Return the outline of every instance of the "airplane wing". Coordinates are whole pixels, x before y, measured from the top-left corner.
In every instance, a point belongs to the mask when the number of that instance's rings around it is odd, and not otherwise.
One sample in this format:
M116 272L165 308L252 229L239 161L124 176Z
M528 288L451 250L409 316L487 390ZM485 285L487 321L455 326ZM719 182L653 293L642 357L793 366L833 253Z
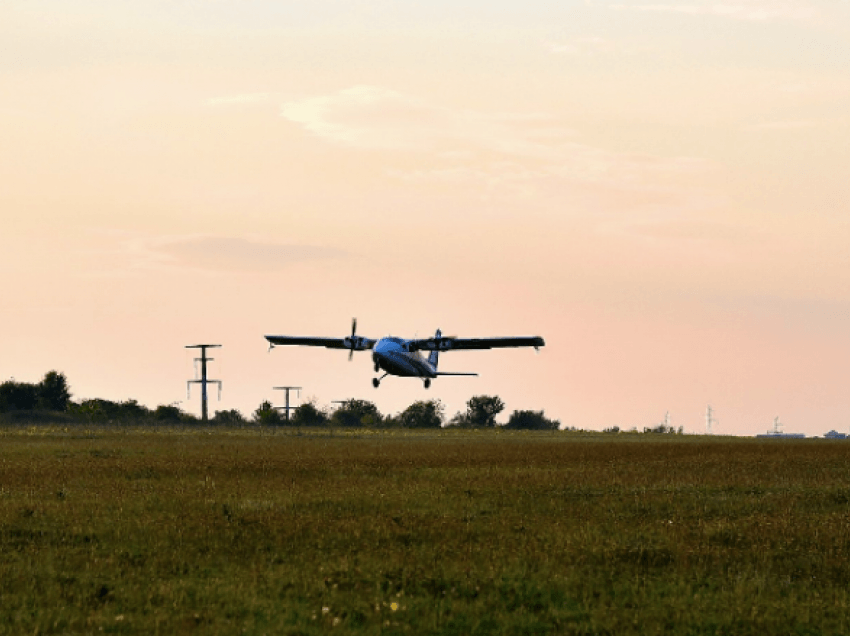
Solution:
M353 341L349 338L302 337L298 336L276 336L268 335L264 337L274 346L287 345L297 345L323 347L333 349L362 350L372 349L376 340L355 336Z
M477 350L498 348L531 346L537 348L545 345L544 338L537 336L531 337L472 338L436 337L411 341L411 348L418 350L438 351L461 350Z

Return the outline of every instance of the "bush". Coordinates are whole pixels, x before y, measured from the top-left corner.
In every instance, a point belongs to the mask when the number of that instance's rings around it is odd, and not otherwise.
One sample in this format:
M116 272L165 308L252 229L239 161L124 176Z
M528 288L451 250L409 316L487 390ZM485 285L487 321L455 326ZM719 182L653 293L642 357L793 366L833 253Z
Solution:
M175 423L179 423L182 418L182 412L178 407L171 405L160 405L155 409L153 414L156 420L160 422L166 423L170 422Z
M314 402L309 401L300 405L293 410L291 415L290 424L294 426L323 426L327 424L328 420L327 414L316 406Z
M455 415L449 423L449 426L456 426L464 428L477 428L481 427L492 428L496 426L495 418L505 407L504 402L497 396L475 396L468 400L466 413L459 413Z
M36 408L38 403L38 388L35 384L21 383L13 381L8 381L0 385L0 412L4 412L18 410L32 410Z
M409 406L406 410L399 414L398 418L392 418L398 426L406 428L441 428L443 421L443 414L444 408L442 404L439 400L431 400L427 401L418 401Z
M241 426L247 423L247 422L241 412L235 409L230 410L216 411L212 420L213 424L229 426Z
M78 419L93 423L120 421L137 421L151 416L152 412L144 406L138 404L137 400L129 399L121 403L117 403L109 400L96 398L85 400L78 404L69 403L68 411Z
M44 377L40 383L36 384L8 381L0 385L0 412L19 410L26 410L65 411L69 403L70 397L67 381L64 375L56 371L49 371Z
M344 427L380 426L383 419L375 404L369 401L363 400L352 399L344 402L341 407L334 412L330 419L331 426Z
M505 428L517 430L558 430L560 426L560 422L556 420L550 420L544 416L544 411L523 410L519 410L512 413Z
M281 421L280 413L277 411L269 401L264 401L256 410L253 415L252 421L257 424L265 426L275 426L280 425Z

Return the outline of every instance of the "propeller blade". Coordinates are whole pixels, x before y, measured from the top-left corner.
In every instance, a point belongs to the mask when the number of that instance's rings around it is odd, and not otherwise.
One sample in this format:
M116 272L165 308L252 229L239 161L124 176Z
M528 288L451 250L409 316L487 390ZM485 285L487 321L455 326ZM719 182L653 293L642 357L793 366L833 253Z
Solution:
M353 353L355 349L356 343L356 331L357 321L356 317L352 319L352 329L350 341L350 349L348 358L349 362L353 359Z

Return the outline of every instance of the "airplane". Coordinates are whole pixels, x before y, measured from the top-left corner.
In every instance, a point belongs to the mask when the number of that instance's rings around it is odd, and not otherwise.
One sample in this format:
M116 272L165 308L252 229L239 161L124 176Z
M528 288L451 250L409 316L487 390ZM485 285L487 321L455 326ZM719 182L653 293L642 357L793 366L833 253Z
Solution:
M357 318L352 321L351 335L344 338L311 337L272 335L264 336L270 344L269 351L276 346L287 345L297 345L314 346L336 349L349 349L349 362L355 351L371 350L375 373L385 372L381 377L372 379L373 387L378 388L382 379L388 375L419 378L423 380L424 388L430 388L431 380L439 376L477 376L477 373L444 372L437 370L439 353L452 350L467 350L531 346L537 350L546 344L542 337L459 338L452 336L442 336L441 331L437 330L434 337L421 339L407 339L389 336L376 340L356 335ZM419 351L430 351L426 359Z

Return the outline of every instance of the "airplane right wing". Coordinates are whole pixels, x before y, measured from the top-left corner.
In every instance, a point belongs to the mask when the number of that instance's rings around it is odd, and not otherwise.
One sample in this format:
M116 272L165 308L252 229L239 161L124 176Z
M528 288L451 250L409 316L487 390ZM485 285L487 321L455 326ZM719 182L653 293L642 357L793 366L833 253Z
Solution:
M411 348L415 350L441 351L458 350L476 350L512 347L524 347L528 346L538 348L545 345L544 338L537 336L531 337L511 337L477 338L437 337L415 340L411 341Z
M450 339L447 348L452 350L469 349L484 349L514 347L524 347L529 346L537 348L545 345L544 338L537 336L532 337L508 337L486 338L454 338Z
M333 349L362 350L370 349L374 346L375 340L367 338L356 336L352 339L348 338L302 337L300 336L279 336L267 335L265 337L272 346L291 345L313 346Z

